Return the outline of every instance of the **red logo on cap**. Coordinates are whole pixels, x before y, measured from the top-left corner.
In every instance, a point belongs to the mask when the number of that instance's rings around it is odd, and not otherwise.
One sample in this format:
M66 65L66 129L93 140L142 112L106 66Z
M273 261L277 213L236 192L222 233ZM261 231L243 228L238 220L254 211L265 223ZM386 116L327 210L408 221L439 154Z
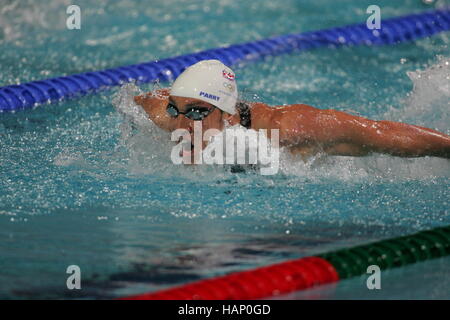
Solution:
M227 72L226 70L223 70L222 73L225 78L231 81L233 81L235 79L235 75L231 72Z

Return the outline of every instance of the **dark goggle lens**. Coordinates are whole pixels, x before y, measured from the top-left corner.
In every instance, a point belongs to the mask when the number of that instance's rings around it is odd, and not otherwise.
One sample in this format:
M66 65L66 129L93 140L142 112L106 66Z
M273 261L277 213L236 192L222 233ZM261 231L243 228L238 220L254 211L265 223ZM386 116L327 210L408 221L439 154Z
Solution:
M194 107L190 109L186 112L184 113L179 111L177 107L173 104L169 104L166 109L168 114L172 117L176 118L179 114L183 114L184 115L188 118L195 121L199 121L202 120L211 113L214 109L214 108L209 109L201 107Z
M170 104L167 107L167 113L172 117L177 117L179 115L179 111L178 110L174 105Z
M191 109L191 110L185 113L185 116L190 119L196 121L202 120L208 115L210 111L209 110L201 109Z

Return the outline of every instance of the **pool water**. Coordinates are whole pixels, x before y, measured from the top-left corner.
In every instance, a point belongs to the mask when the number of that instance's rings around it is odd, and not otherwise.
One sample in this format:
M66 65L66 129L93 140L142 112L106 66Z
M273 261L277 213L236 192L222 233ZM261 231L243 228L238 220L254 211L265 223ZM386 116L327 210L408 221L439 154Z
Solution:
M133 93L152 89L150 85L129 85L81 98L20 112L0 114L0 298L111 298L155 290L227 273L251 268L450 224L450 160L434 158L407 159L378 155L361 158L316 156L304 164L282 152L279 174L265 177L256 172L234 173L225 168L205 166L188 167L172 165L170 158L169 135L143 119L131 98ZM419 1L406 1L400 6L389 1L293 1L124 1L77 1L82 13L81 30L66 30L66 8L72 1L5 0L0 7L0 86L152 60L283 34L307 31L366 21L366 7L372 4L380 5L383 18L423 11L432 7ZM275 105L305 103L321 108L333 108L372 118L407 122L433 128L450 135L450 67L449 32L415 42L388 47L359 47L317 50L271 58L234 67L242 97ZM373 296L359 279L347 280L341 289L326 290L326 298L391 298L450 299L449 258L388 272L391 282ZM79 265L82 273L82 290L67 290L68 265ZM439 286L427 291L426 279L433 279ZM449 4L438 0L437 6ZM309 298L301 294L293 298Z

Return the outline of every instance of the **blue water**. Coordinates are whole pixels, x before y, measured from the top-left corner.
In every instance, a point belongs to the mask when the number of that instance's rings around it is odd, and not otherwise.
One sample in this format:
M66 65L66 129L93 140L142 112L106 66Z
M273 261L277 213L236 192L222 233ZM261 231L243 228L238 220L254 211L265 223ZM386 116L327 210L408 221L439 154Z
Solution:
M223 168L186 168L171 164L168 136L150 124L137 132L131 132L130 123L121 116L121 111L127 110L133 88L123 87L78 99L0 116L0 298L108 298L149 291L236 271L450 224L450 161L436 158L404 159L380 155L361 158L319 156L304 164L283 154L280 174L265 177L253 172L234 174ZM95 1L76 1L82 12L82 30L67 30L65 25L67 1L7 1L0 3L0 85L4 85L152 60L282 34L306 31L365 21L367 5L379 4L383 18L431 9L420 1L403 1L403 5L389 1L289 1ZM374 118L402 121L434 128L450 135L449 38L448 33L393 47L324 49L272 58L234 68L242 95L274 105L303 102L321 108L334 108ZM449 298L450 280L443 270L437 289L430 293L423 281L409 281L410 277L390 276L394 284L367 298ZM66 287L66 267L74 264L80 266L82 273L82 291L69 291ZM450 262L445 260L421 264L417 272L402 271L424 280L432 278L437 262L445 271ZM362 281L354 279L342 289L331 291L331 298L360 297ZM152 85L142 85L141 90L148 90Z

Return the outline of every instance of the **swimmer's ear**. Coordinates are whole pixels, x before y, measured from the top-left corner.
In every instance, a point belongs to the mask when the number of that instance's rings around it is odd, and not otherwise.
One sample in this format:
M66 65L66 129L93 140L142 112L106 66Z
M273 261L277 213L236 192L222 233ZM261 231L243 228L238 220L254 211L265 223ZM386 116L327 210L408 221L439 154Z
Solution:
M223 112L222 115L222 119L228 123L231 126L235 125L239 123L239 116L237 114L233 115L230 114L226 112Z

